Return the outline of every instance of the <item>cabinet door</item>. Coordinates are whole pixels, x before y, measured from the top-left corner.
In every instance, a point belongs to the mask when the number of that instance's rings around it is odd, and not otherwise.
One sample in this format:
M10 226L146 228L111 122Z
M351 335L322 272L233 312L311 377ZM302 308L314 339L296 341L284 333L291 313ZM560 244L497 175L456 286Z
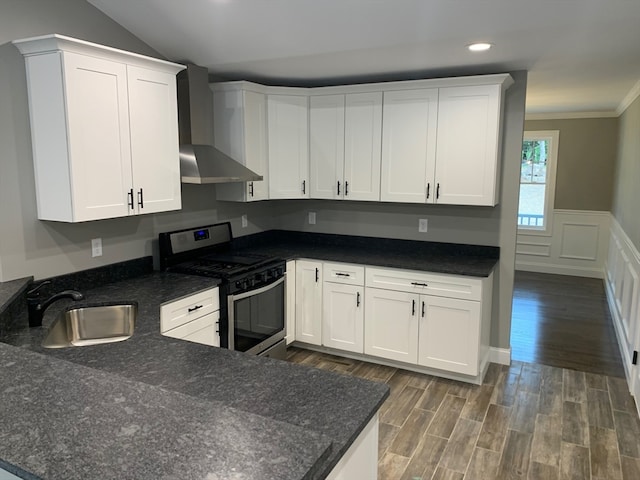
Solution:
M390 291L372 288L366 288L365 295L365 336L364 353L376 356L416 364L418 359L418 311L419 295L402 292Z
M66 221L82 221L125 216L130 213L127 201L132 182L127 81L127 73L125 64L88 56L65 52L63 56L68 129L67 134L68 141L73 209L73 217ZM46 183L46 178L60 176L55 172L47 173L47 163L36 158L36 173L40 184Z
M378 201L380 200L380 175L382 124L382 92L346 94L344 159L344 199Z
M287 345L291 343L295 340L296 328L295 329L296 311L295 307L296 299L296 260L290 260L286 262L286 274L285 291L286 305L285 312L286 334L286 343Z
M480 302L422 295L420 299L419 357L418 363L423 366L470 375L478 375L478 353L480 338L480 319L481 313Z
M220 347L219 336L219 310L199 318L176 328L163 333L163 335L206 345Z
M133 182L136 212L141 214L181 209L181 186L177 114L176 87L176 78L174 74L136 67L130 65L127 69L128 81Z
M309 198L309 191L308 172L309 168L308 155L308 98L304 96L282 95L268 95L267 105L268 115L268 129L269 199Z
M497 179L499 155L501 104L500 86L496 85L440 88L439 100L436 169L435 177L439 192L437 203L472 205L495 205L497 201Z
M244 101L245 163L249 169L263 176L263 181L257 181L247 182L246 187L248 201L255 201L268 199L268 173L267 150L267 113L266 96L260 93L243 91Z
M436 141L438 110L438 89L423 89L419 90L393 91L384 93L383 108L381 201L422 203L433 200L433 180L436 155Z
M363 353L364 312L362 287L336 283L325 282L323 286L323 318L322 337L324 346L331 347L352 352Z
M296 327L295 338L299 341L316 345L321 345L322 341L322 263L318 262L302 260L296 261L296 300L295 304L296 312Z
M328 95L324 96L314 96L310 98L309 128L310 198L333 199L342 198L344 193L344 183L343 179L345 135L345 95Z
M236 90L215 90L213 96L214 126L215 146L235 160L264 177L263 181L240 183L240 182L216 185L216 197L221 200L248 202L268 199L267 131L266 98L265 94L238 89Z

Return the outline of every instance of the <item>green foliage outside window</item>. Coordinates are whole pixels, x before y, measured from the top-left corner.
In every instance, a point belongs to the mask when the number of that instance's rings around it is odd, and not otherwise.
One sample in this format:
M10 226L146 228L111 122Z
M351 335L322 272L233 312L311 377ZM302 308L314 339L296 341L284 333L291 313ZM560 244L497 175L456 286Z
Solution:
M530 164L539 164L541 163L546 164L547 158L547 154L546 141L534 140L529 141L525 140L523 143L522 157L523 163L526 162Z

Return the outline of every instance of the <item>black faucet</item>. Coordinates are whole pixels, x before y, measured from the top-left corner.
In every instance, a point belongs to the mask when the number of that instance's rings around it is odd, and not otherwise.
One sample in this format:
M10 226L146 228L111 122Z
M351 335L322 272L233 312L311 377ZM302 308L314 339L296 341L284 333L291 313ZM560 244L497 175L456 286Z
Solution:
M46 309L53 303L58 300L65 298L69 298L78 301L84 299L84 295L78 291L72 290L65 290L53 295L45 300L41 300L39 290L45 285L52 283L49 281L44 281L34 288L27 292L27 300L29 327L38 327L42 326L43 315Z

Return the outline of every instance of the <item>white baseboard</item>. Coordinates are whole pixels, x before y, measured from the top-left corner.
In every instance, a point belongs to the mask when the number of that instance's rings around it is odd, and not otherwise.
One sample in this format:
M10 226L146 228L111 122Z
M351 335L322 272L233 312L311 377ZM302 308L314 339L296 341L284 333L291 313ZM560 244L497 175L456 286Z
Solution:
M495 363L505 365L511 365L511 348L506 348L490 347L490 352L489 358L491 363Z
M518 261L516 263L516 270L523 271L573 276L604 279L604 273L602 269L598 268L575 267L574 266L533 263Z

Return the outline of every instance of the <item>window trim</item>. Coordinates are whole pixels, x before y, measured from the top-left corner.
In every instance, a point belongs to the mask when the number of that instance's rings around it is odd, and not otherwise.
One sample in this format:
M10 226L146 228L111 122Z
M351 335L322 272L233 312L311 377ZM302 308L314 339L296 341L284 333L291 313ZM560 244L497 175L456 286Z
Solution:
M517 225L518 234L546 236L552 236L554 216L553 217L554 209L557 161L559 146L559 130L541 130L537 131L532 130L523 132L523 141L540 140L548 140L550 145L549 154L547 161L547 173L545 193L545 201L544 212L545 226L541 227L521 225ZM520 190L521 182L519 179L518 188L518 199L520 199ZM522 156L520 159L520 166L522 161Z

